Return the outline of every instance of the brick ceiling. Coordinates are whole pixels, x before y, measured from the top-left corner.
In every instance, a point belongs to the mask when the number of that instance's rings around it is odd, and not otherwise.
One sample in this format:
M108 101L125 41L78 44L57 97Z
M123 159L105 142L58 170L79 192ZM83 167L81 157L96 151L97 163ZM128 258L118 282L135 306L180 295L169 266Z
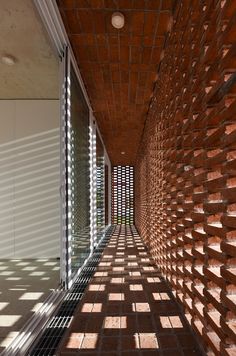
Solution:
M163 55L163 47L168 27L173 0L58 0L57 2L77 60L96 118L112 163L124 165L134 163L156 79L158 66ZM120 31L111 26L111 16L114 11L121 11L125 17L125 25ZM125 152L124 156L120 152Z

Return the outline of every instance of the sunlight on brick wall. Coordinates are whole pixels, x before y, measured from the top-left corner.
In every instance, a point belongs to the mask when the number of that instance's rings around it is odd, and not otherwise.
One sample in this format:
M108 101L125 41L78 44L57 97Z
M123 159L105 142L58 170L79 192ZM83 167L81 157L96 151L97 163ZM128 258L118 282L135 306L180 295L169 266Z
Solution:
M187 317L197 334L201 336L208 352L217 355L236 355L235 321L236 317L236 125L235 117L236 109L235 95L236 91L236 1L193 1L186 6L186 2L179 1L175 10L172 29L167 39L165 53L160 69L135 167L136 181L136 195L135 220L138 229L161 270L171 284L177 298L183 305Z

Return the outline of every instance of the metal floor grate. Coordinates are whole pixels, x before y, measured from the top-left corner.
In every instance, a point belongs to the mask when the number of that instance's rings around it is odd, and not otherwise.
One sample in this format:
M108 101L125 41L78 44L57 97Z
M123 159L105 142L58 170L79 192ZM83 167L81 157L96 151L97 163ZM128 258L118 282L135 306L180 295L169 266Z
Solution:
M28 352L27 356L51 356L55 355L56 350L60 341L70 322L72 318L74 312L79 302L82 298L85 290L94 273L99 262L104 249L109 241L110 237L114 230L113 225L107 230L106 235L102 241L96 249L94 253L86 265L82 270L81 273L71 288L65 296L56 315L50 319L45 329L39 339L36 343L32 350Z

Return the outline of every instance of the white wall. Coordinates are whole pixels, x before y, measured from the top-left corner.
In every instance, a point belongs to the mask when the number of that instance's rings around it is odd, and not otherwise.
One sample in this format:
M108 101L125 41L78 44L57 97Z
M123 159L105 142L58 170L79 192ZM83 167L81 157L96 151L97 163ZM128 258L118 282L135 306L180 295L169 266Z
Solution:
M47 257L60 257L60 197L59 193L60 179L60 173L59 169L60 159L59 101L55 100L0 100L0 258L24 258Z

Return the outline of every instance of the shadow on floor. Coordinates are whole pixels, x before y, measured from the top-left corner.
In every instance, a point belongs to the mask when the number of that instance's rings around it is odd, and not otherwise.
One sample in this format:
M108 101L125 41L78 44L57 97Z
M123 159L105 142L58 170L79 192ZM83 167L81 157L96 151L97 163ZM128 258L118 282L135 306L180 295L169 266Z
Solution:
M2 352L13 340L19 333L20 330L29 319L42 305L52 290L56 289L58 287L60 279L60 264L59 260L55 259L41 258L43 259L22 259L0 260L0 352Z
M93 278L89 284L81 301L76 310L71 324L64 337L56 355L62 356L71 355L107 355L111 356L120 355L167 355L172 356L184 355L188 356L195 355L202 355L190 330L178 307L167 285L161 276L135 229L127 226L117 226L104 252Z

